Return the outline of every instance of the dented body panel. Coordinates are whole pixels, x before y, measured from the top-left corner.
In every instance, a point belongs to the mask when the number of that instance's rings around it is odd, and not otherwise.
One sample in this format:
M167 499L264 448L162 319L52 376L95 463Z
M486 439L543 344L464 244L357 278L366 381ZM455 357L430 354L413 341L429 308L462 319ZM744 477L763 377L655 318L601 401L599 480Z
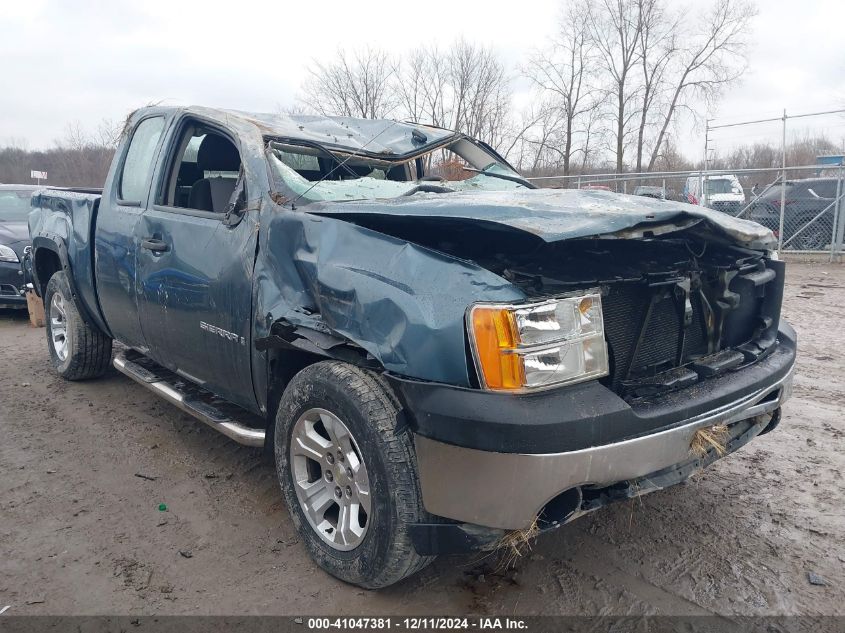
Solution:
M255 281L256 340L270 335L271 325L279 321L319 332L330 333L361 348L387 370L407 377L469 386L464 348L464 317L468 305L479 300L520 301L525 295L506 280L474 264L336 219L316 217L310 214L269 208L264 212Z
M310 212L337 217L361 217L374 216L458 220L497 226L531 234L547 242L596 237L627 239L676 231L699 225L700 234L755 249L771 249L777 247L772 232L757 224L689 204L648 199L594 190L537 189L508 192L462 192L442 195L424 194L418 197L387 201L354 201L341 204L314 204Z
M795 333L779 319L785 266L772 255L777 241L767 228L693 205L597 191L535 189L484 144L436 127L386 121L257 115L210 108L145 108L131 116L102 194L47 189L34 197L30 223L36 289L42 293L52 272L66 270L86 321L181 377L271 422L280 393L299 368L322 359L339 359L383 374L403 407L403 420L418 437L424 500L430 511L453 520L499 529L523 528L559 495L560 523L598 505L616 483L644 490L643 478L658 470L687 473L688 465L678 466L695 431L709 424L732 424L734 447L777 424L780 404L787 398L795 352ZM557 298L588 289L602 300L610 369L602 378L532 393L494 393L482 388L468 335L467 314L473 304L517 305ZM240 169L224 206L211 212L170 204L182 185L172 158L184 152L186 128L228 139L240 156ZM162 118L161 135L149 148L149 171L141 200L122 200L120 186L132 134L145 119ZM430 173L433 153L451 149L463 160L449 177ZM501 482L493 498L482 495L485 480ZM544 483L525 496L529 471ZM462 485L450 488L446 481L461 472Z

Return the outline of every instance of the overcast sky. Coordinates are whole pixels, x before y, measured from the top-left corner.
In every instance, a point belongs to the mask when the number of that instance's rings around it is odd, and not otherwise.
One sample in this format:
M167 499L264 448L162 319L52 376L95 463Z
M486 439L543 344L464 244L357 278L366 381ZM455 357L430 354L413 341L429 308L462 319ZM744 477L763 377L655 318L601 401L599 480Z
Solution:
M353 47L367 44L399 52L431 41L447 45L458 37L495 46L503 59L515 72L527 52L546 38L554 28L562 0L501 1L431 0L421 3L369 0L362 2L264 2L241 0L218 3L156 0L93 2L4 0L0 25L0 59L4 59L0 111L0 145L15 141L33 149L51 146L72 122L93 131L102 119L118 120L134 108L152 102L207 105L268 112L293 102L310 59L329 59L338 46ZM724 122L779 116L784 108L793 114L845 107L845 0L758 0L747 74L711 114ZM716 145L765 137L778 139L778 127L766 125L716 133ZM845 138L845 117L828 117L814 122L805 119L801 127L821 129L838 138ZM679 141L689 156L701 156L702 133L686 124ZM515 103L525 102L524 82L516 81ZM693 13L710 0L691 0L688 4Z

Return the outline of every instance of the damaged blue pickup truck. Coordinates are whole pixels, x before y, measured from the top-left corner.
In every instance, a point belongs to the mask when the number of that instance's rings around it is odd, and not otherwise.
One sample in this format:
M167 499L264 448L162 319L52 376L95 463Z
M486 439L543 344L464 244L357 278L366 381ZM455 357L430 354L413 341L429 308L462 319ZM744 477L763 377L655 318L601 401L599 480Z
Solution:
M212 109L149 107L132 114L102 192L56 188L35 193L29 218L34 286L46 302L48 351L57 373L72 381L100 376L109 365L234 440L272 453L286 506L312 557L327 573L367 588L385 587L421 569L438 554L497 548L517 531L527 536L553 529L609 503L665 488L776 427L792 386L796 333L780 317L785 271L769 229L695 206L597 191L537 189L488 146L463 134L415 123L308 116L270 116Z

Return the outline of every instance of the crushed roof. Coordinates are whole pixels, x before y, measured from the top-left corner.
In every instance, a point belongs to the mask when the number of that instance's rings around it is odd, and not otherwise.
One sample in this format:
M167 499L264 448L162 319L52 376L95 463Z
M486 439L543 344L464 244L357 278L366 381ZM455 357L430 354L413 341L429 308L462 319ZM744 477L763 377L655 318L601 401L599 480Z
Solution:
M190 106L182 110L232 125L235 122L253 126L265 137L287 138L313 142L348 151L364 151L369 154L404 155L455 136L453 131L426 125L383 119L365 119L350 117L334 117L318 115L294 115L263 113L252 113L235 110ZM414 138L414 130L426 136L423 142Z

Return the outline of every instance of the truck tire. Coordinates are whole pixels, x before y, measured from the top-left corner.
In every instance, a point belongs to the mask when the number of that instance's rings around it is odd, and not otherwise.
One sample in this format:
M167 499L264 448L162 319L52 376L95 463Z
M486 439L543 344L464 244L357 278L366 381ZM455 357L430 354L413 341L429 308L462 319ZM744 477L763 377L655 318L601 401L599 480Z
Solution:
M326 361L308 366L293 378L283 394L276 414L274 448L278 478L289 513L310 554L320 567L337 578L368 589L385 587L419 571L434 559L416 554L409 535L409 524L431 520L422 503L412 437L407 429L397 428L400 408L388 385L376 374L342 362Z
M51 277L46 288L44 300L46 316L46 328L48 348L52 364L59 375L68 380L83 380L101 376L107 369L111 360L112 346L112 339L86 323L81 317L75 304L65 272L59 271Z

